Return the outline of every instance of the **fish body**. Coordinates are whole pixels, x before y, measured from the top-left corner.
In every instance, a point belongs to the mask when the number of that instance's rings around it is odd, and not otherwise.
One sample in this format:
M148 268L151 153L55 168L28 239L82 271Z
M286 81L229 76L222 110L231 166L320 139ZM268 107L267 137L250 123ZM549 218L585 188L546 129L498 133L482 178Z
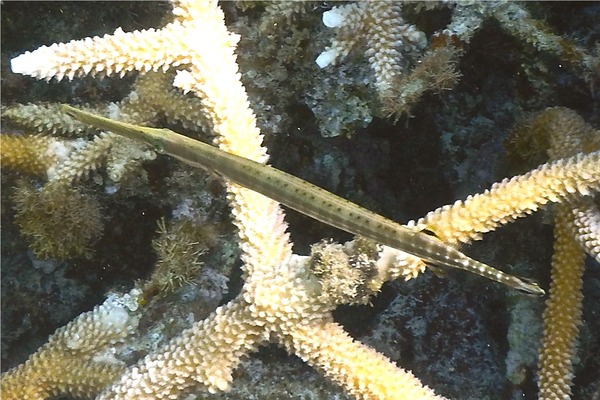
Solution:
M112 120L79 110L69 106L61 106L68 114L81 121L151 145L159 152L167 154L187 164L204 169L261 194L312 218L350 233L371 239L381 244L409 253L435 265L461 269L471 272L531 294L541 295L545 292L535 283L526 281L493 268L469 257L455 248L444 243L435 236L408 228L299 178L270 166L223 151L213 146L176 133L171 130L143 127Z

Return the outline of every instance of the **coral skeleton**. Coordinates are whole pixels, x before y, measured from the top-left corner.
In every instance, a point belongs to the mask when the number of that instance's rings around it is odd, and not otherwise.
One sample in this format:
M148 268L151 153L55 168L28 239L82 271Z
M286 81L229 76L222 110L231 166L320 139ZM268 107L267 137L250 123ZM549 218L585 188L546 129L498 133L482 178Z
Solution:
M330 68L360 48L374 73L374 85L381 99L383 111L388 114L406 113L427 90L438 91L452 88L460 75L454 69L463 48L468 45L486 20L492 19L498 22L507 32L539 50L559 55L564 61L579 71L590 83L599 78L598 57L588 53L581 47L560 36L553 34L543 21L537 20L518 2L502 0L487 1L469 1L447 2L446 6L451 5L451 20L445 28L435 32L428 47L425 34L412 24L405 22L401 10L413 3L416 8L442 8L442 2L361 1L334 7L323 13L322 23L336 34L329 45L315 60L319 68Z
M401 278L408 281L426 270L424 261L405 253L358 238L343 245L327 242L316 243L308 257L294 253L282 207L273 200L227 181L227 197L241 252L243 285L239 294L156 349L127 366L116 358L119 348L132 342L147 300L139 288L125 295L110 295L106 302L60 329L29 360L1 375L2 399L44 399L64 394L101 399L175 399L202 391L217 393L231 389L237 367L262 345L277 343L341 387L346 394L358 399L444 399L411 373L371 347L351 337L331 314L340 304L366 304L385 282ZM99 111L105 115L132 123L159 124L160 116L198 131L210 129L215 134L214 143L223 150L266 164L269 156L239 72L234 52L240 38L226 28L224 14L216 0L173 0L172 20L162 28L127 32L119 29L112 34L41 47L12 59L12 71L45 80L92 76L119 75L135 71L140 73L130 96ZM552 264L581 264L586 250L598 258L598 213L583 206L600 188L600 150L579 148L567 154L552 156L550 161L524 174L505 179L483 192L438 209L407 225L410 229L429 230L447 244L468 243L552 203L558 203L556 253ZM410 51L420 52L425 45L422 33L403 21L400 5L393 2L374 2L337 6L322 18L328 27L339 29L352 21L376 36L368 36L366 55L374 65L377 91L388 92L402 69L401 44L410 44ZM115 183L133 175L143 162L154 160L159 149L151 149L102 131L67 155L66 161L42 160L40 165L31 164L30 147L11 159L13 166L37 172L56 164L49 184L71 185L106 163L109 176ZM345 47L355 45L340 36L318 59L323 68L350 53ZM63 129L62 115L46 122L32 116L26 124L53 132L89 130L78 125ZM569 285L566 296L575 303L565 336L575 337L580 297ZM555 321L549 304L546 326L561 329L564 313ZM446 67L454 62L458 51L438 60ZM569 365L562 367L558 381L571 379ZM46 155L47 137L33 152ZM555 277L552 292L558 292L564 278ZM200 252L192 243L188 245L193 256ZM554 358L542 350L542 360ZM570 341L562 352L572 353Z
M557 205L554 210L555 230L555 242L552 262L550 291L544 314L544 331L540 352L539 391L541 399L570 398L573 375L573 363L582 315L582 292L586 253L598 259L597 239L600 233L598 223L600 212L591 196L585 196ZM548 109L535 116L531 124L533 130L542 130L548 140L549 147L547 151L550 158L555 159L581 153L598 143L600 131L593 128L572 110L557 107Z

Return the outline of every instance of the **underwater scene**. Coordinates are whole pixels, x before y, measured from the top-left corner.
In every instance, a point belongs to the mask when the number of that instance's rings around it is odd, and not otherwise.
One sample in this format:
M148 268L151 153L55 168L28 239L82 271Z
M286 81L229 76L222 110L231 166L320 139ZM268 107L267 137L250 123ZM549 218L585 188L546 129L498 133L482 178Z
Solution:
M2 2L1 7L1 359L0 398L5 399L447 399L467 400L600 399L600 16L600 2L432 1L174 1Z

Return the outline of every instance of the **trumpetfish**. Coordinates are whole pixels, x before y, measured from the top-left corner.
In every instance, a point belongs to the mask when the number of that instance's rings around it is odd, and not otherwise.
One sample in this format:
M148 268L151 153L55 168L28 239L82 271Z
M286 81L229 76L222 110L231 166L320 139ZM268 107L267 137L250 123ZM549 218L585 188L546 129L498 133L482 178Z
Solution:
M67 105L61 105L62 110L72 117L90 125L151 145L157 152L169 155L191 166L201 168L261 194L314 219L353 234L371 239L378 243L397 249L418 257L434 265L462 269L527 293L537 295L542 295L546 292L534 282L507 274L488 265L469 257L454 247L445 243L430 233L411 229L375 213L317 186L271 166L229 153L207 144L164 128L153 128L135 125L113 120L80 110Z

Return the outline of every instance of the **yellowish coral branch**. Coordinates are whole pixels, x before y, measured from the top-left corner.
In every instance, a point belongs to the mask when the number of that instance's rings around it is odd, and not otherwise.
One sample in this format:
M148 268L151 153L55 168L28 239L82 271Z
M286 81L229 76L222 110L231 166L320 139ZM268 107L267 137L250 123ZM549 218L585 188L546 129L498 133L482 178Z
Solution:
M23 172L42 176L46 174L49 169L55 165L57 161L57 157L52 151L52 146L58 141L46 136L24 136L18 135L2 134L0 137L0 166L5 167L12 168Z
M395 399L399 400L432 399L443 399L421 383L412 373L396 367L391 361L381 354L353 339L337 324L329 320L316 320L311 323L299 324L293 328L289 337L282 339L284 344L294 349L294 353L329 377L334 381L346 388L347 392L359 399Z
M257 348L257 344L267 339L264 329L254 323L254 318L243 301L234 301L219 308L209 317L187 330L166 346L155 353L148 356L122 376L112 387L99 396L97 400L120 399L151 400L156 399L178 399L181 393L200 384L206 386L211 393L228 389L232 379L232 371L239 363L241 358Z
M540 353L539 368L539 396L540 400L569 399L571 395L573 361L582 313L582 280L585 264L585 248L589 241L581 236L586 235L586 228L592 228L593 224L589 216L598 213L591 198L582 197L559 205L555 209L555 237L554 254L552 259L551 284L549 296L544 313L544 329ZM547 136L549 145L547 151L551 159L563 157L599 148L600 131L596 130L573 111L562 107L548 109L535 116L532 123L533 129Z
M5 118L25 129L31 131L48 134L52 136L60 135L73 136L77 137L88 130L88 127L67 115L59 110L59 105L55 104L17 104L7 107L2 113L2 118Z
M576 232L576 239L587 253L597 261L600 263L600 211L591 198L585 198L575 202L572 212Z
M560 205L556 207L554 254L552 260L552 281L544 315L544 338L539 361L540 372L539 381L539 398L545 400L570 398L572 379L572 355L575 350L575 344L581 322L582 293L581 292L585 253L575 239L576 231L569 205Z
M199 386L214 392L228 389L240 360L272 336L309 363L322 371L356 397L369 398L436 398L408 372L402 370L373 350L352 340L332 319L331 312L340 301L320 294L329 287L309 270L307 259L293 255L282 212L276 203L248 190L229 184L228 194L243 253L245 281L239 296L184 332L158 351L154 352L126 370L115 383L101 394L100 399L175 399ZM223 150L265 163L267 155L238 72L234 51L238 36L226 31L223 14L214 0L183 0L174 3L174 21L162 29L125 33L119 30L113 35L45 47L13 59L13 70L45 79L132 71L154 71L179 67L173 85L198 97L212 129L219 135L217 142ZM446 242L468 241L513 219L531 212L550 201L563 201L598 189L600 173L600 154L596 152L550 163L528 174L496 184L490 191L430 214L416 224L433 230ZM84 360L107 344L106 332L127 330L136 323L111 312L106 317L96 312L88 317L99 316L101 330L93 323L85 325L86 332L68 329L58 332L56 337L68 337L67 344L53 339L23 366L3 376L3 384L23 398L29 394L17 390L37 384L41 370L63 365L61 360L70 358L73 345L82 349L77 355ZM92 154L86 146L79 150L57 175L69 183L97 164L112 140L101 134L97 144L102 151ZM385 248L382 253L381 271L369 289L376 290L383 281L402 274L413 275L422 269L403 254L387 255ZM63 393L80 393L86 382L69 376L67 380L42 380L40 397ZM135 109L136 96L132 93L124 106L132 112L127 117L151 118L151 112ZM163 88L168 85L163 82L151 82ZM197 119L193 113L187 120L191 123ZM30 388L32 396L38 396L35 388ZM92 382L95 391L101 383ZM344 279L338 273L333 279Z
M581 154L574 157L545 164L527 174L507 179L493 185L491 189L474 196L470 196L464 201L458 201L453 205L443 207L428 214L422 219L418 221L417 225L431 230L444 241L450 243L465 242L480 239L482 234L493 230L500 226L533 212L550 202L558 202L579 196L589 194L600 189L600 151L585 155Z
M135 290L125 296L110 296L102 305L98 306L92 311L82 314L73 321L56 331L45 344L24 363L2 375L0 397L4 400L41 400L61 394L69 394L82 397L93 397L120 375L126 366L112 355L111 348L133 333L138 323L138 319L133 312L137 309L137 298L139 291Z

